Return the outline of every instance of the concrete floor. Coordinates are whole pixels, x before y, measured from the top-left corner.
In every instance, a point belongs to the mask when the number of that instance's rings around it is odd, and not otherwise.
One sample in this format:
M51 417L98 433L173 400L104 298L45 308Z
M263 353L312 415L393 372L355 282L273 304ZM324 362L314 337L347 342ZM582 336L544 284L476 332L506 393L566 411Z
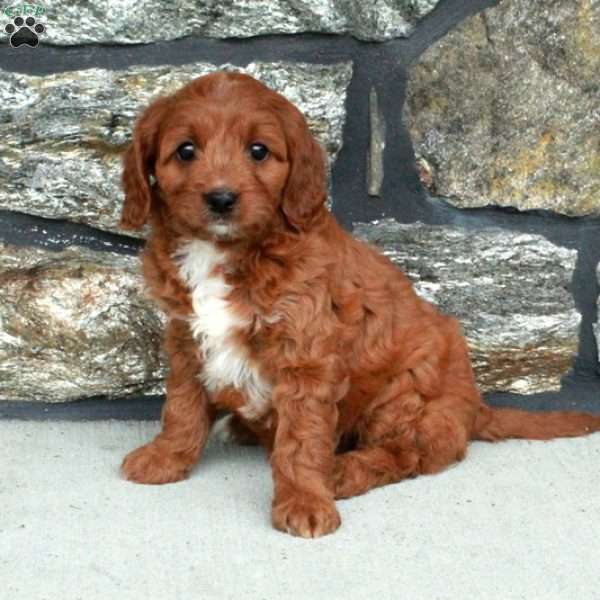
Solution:
M328 600L447 599L537 599L584 600L600 598L600 436L543 443L515 441L494 445L474 443L465 462L439 475L406 481L339 504L343 525L335 535L315 540L301 540L272 530L268 519L272 488L268 464L262 450L211 443L202 462L188 481L166 486L138 486L119 479L118 466L124 453L154 436L159 424L145 422L45 423L0 421L0 598L11 600L128 600L324 599Z

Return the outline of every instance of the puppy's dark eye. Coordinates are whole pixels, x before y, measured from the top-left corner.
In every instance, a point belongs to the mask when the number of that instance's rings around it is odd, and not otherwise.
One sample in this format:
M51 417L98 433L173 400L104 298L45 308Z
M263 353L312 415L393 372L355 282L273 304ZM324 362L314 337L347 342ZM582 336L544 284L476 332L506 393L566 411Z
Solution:
M269 153L268 148L263 144L259 143L255 143L250 146L250 153L252 158L256 161L261 161L265 159Z
M195 145L191 142L185 142L179 146L176 151L179 158L183 161L192 161L195 157Z

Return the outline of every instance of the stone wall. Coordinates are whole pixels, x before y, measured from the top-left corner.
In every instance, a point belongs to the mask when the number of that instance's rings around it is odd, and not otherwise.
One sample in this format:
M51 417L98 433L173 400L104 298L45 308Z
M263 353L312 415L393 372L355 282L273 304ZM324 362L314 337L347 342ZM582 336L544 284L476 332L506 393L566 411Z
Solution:
M122 195L119 184L120 155L130 140L133 120L154 96L170 92L192 78L218 68L248 72L287 96L303 110L315 135L326 149L330 164L332 210L348 230L378 246L412 278L419 293L462 320L480 385L492 401L534 406L593 406L600 387L595 336L600 217L600 4L591 0L445 0L358 2L275 0L164 3L142 0L132 12L116 0L99 3L58 1L48 5L14 2L3 4L0 53L0 382L0 402L38 406L86 398L119 400L162 392L165 367L160 348L162 316L145 296L136 256L143 242L118 229ZM35 48L34 26L23 30L24 11L45 28Z

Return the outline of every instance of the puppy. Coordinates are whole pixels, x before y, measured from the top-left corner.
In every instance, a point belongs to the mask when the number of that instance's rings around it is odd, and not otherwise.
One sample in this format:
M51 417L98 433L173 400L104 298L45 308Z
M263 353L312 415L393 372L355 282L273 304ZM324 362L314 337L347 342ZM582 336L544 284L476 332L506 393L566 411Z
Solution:
M341 524L334 500L362 494L374 487L441 470L464 457L469 439L496 441L513 436L535 439L580 435L600 429L600 417L579 413L554 412L539 414L487 407L478 391L459 324L416 295L407 277L377 251L346 234L326 208L326 174L324 154L310 133L303 115L286 99L247 75L217 72L195 80L171 96L159 98L143 114L135 126L133 142L124 155L122 227L136 230L149 221L152 230L143 255L143 272L151 292L169 318L164 342L170 365L161 431L153 441L127 455L121 468L125 478L142 483L167 483L184 479L202 453L218 409L231 411L230 433L243 440L260 442L269 450L274 482L272 525L297 536L316 537L333 532Z

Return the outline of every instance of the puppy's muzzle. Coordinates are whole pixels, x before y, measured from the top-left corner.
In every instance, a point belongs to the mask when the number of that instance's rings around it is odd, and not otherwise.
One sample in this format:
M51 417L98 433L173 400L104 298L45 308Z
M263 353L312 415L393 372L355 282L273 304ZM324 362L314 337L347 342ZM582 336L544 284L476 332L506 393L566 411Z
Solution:
M237 201L239 195L231 190L224 188L210 190L202 195L211 212L218 215L225 215L231 212Z

